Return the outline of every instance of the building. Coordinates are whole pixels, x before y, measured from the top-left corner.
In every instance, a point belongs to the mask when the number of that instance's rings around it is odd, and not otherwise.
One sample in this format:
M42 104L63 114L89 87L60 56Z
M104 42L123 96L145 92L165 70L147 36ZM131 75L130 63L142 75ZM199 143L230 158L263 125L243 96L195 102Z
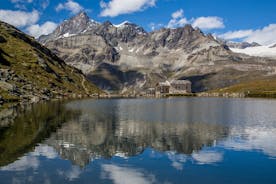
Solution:
M146 91L146 96L155 96L156 94L156 88L148 88Z
M185 94L190 93L192 92L191 87L191 82L187 80L172 80L170 83L169 81L163 82L159 82L156 86L156 95L163 94Z
M173 80L172 82L171 80L171 84L170 82L171 86L170 93L175 94L191 93L192 92L191 87L191 82L187 80Z
M169 94L170 92L171 85L170 82L166 81L167 82L159 82L156 86L156 93L159 94L157 93L162 94Z

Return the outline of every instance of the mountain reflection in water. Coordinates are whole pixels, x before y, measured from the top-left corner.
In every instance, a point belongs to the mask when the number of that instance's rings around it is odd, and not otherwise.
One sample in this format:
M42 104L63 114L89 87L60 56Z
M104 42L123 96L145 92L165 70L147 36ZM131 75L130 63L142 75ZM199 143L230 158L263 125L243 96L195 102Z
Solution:
M25 175L30 176L30 182L36 182L46 180L42 177L43 173L51 181L76 181L80 178L80 183L90 183L82 178L93 177L96 183L123 183L121 177L127 177L123 182L140 183L164 183L164 176L170 183L178 183L185 178L183 173L177 177L177 173L167 170L171 167L178 171L182 171L185 164L190 166L192 172L194 165L208 165L218 167L227 163L226 155L230 152L249 152L263 154L270 162L269 169L275 168L276 148L274 144L276 140L276 101L254 100L203 98L174 98L164 99L92 100L82 100L63 103L58 102L33 105L26 108L15 108L5 109L0 112L0 178L6 178L8 184L11 177L7 173L16 172L18 177L13 176L11 180L29 182ZM27 171L35 171L41 178L37 178ZM69 167L64 163L67 159L73 164ZM57 178L48 176L52 172L56 172ZM53 171L45 169L53 166ZM132 180L128 180L131 176Z

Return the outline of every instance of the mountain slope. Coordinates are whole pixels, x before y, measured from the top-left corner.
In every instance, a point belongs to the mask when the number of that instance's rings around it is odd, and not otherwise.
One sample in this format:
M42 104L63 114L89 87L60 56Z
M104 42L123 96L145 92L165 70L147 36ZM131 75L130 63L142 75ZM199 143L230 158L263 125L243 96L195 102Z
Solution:
M139 26L132 23L126 22L119 25L114 25L108 21L83 28L86 32L76 33L70 32L70 36L55 35L56 31L47 36L50 39L40 39L46 36L41 37L39 40L59 56L67 63L80 69L88 76L98 80L92 80L97 85L103 89L114 90L121 92L133 91L140 92L149 87L154 87L159 81L178 79L190 79L193 83L192 87L194 92L205 91L225 87L239 83L275 75L275 64L274 60L258 58L232 52L226 45L216 40L210 35L206 35L199 29L194 29L190 24L184 27L173 29L165 28L149 33ZM77 22L85 22L88 18L81 13L65 22L72 27ZM127 74L132 72L132 76Z
M28 101L37 101L41 99L47 99L65 96L84 95L91 95L97 93L99 89L87 81L81 71L65 64L65 63L49 50L45 47L41 45L32 38L26 35L12 26L4 22L0 22L0 74L1 78L0 85L0 101L17 101L21 100Z

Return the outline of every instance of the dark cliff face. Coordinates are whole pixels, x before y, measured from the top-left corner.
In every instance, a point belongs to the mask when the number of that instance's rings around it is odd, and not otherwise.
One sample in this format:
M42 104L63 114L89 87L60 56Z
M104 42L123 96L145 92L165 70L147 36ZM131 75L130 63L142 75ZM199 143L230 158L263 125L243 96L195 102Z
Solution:
M163 28L159 30L147 33L142 27L132 23L126 22L119 25L114 25L110 22L98 23L90 20L85 13L81 13L76 16L64 22L51 34L39 38L39 41L52 50L69 64L82 70L91 80L104 89L115 90L121 90L126 87L141 91L148 87L153 87L160 80L169 80L192 77L192 78L201 80L193 80L194 86L201 86L194 88L194 91L204 91L224 87L223 82L215 81L212 83L210 78L201 79L196 76L205 76L214 75L214 80L221 78L223 74L223 70L229 70L235 77L228 76L224 78L226 84L233 84L265 76L269 71L269 65L272 63L268 60L265 66L261 59L235 53L231 51L225 42L214 39L212 35L206 35L198 28L194 28L190 25L175 29ZM132 78L129 80L118 80L116 87L113 84L115 79L121 78L121 73L128 73L128 71L134 71L139 74L135 83ZM112 77L106 78L105 72L100 72L103 63L116 68L116 72L109 71ZM250 74L251 72L258 74L252 78ZM249 46L256 46L259 44L253 43ZM241 44L244 47L249 45ZM96 75L96 79L91 78Z

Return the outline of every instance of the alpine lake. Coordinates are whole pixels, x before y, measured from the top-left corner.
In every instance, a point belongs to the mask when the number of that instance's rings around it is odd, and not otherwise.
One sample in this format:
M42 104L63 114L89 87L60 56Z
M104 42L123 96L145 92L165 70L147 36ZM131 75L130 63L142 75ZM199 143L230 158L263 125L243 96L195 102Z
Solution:
M43 103L21 107L13 107L1 109L0 114L0 184L19 183L37 183L41 184L56 183L85 183L144 184L159 183L163 184L206 183L274 184L276 183L276 100L270 99L258 99L250 98L246 99L232 98L187 98L144 99L89 99L60 102Z

